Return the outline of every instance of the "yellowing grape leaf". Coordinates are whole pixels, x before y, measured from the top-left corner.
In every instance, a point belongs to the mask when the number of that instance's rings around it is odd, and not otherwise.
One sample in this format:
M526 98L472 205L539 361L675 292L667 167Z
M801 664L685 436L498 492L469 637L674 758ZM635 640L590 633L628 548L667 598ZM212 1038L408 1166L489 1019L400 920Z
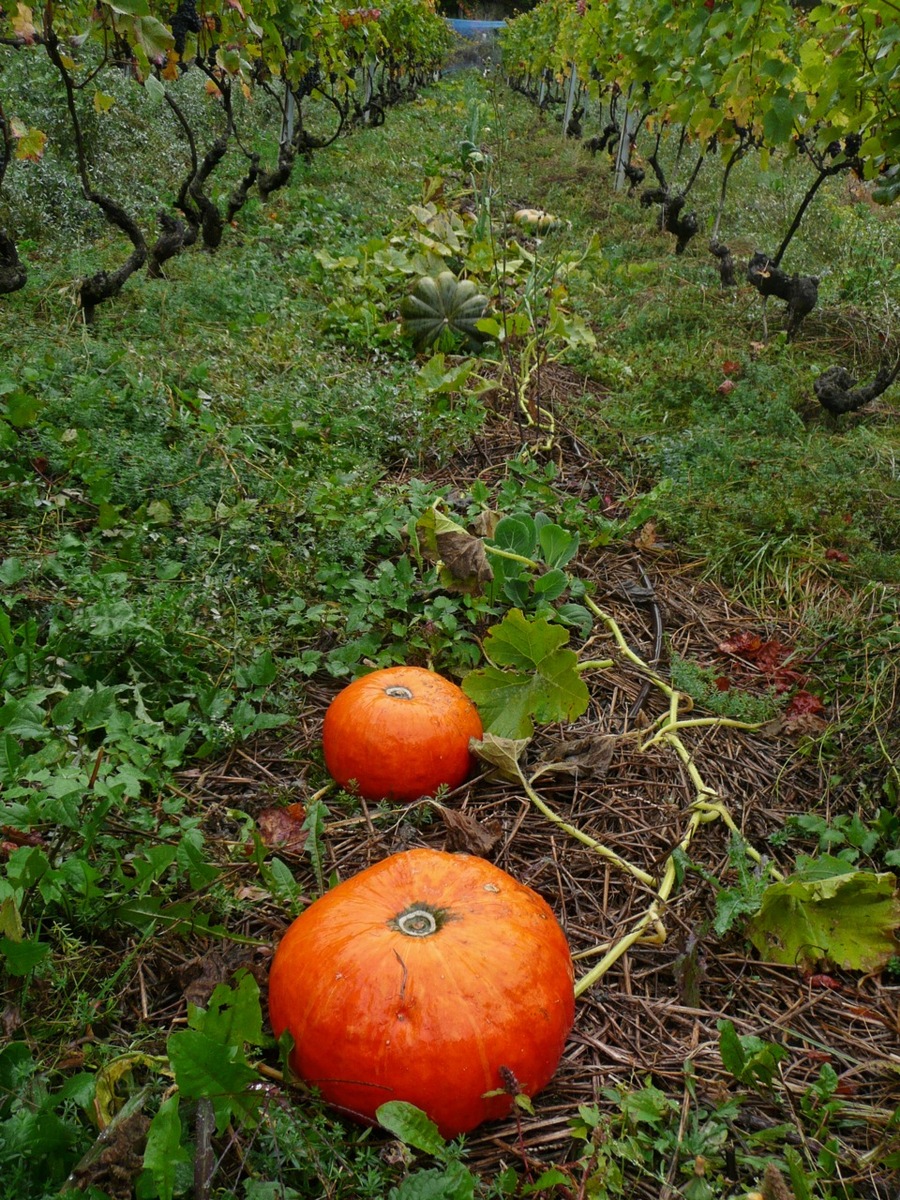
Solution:
M47 139L47 135L40 130L26 127L14 117L10 122L10 131L13 138L16 142L15 158L22 160L39 161L42 157Z
M899 951L895 932L900 926L900 903L894 874L851 871L822 878L791 876L766 888L759 911L748 923L748 936L764 960L811 969L824 962L845 970L878 971Z

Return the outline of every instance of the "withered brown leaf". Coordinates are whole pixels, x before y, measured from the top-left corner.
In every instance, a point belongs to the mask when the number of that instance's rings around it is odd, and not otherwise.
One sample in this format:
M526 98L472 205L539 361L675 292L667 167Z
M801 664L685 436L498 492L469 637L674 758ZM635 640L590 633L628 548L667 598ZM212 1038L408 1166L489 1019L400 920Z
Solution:
M493 573L482 540L464 532L448 531L436 534L437 546L444 566L443 579L444 585L455 590L472 593L480 591L482 584L493 580Z
M490 853L502 837L502 823L497 819L492 819L485 822L480 821L467 811L441 808L440 814L447 830L447 848L452 851L461 851L485 857Z
M275 849L284 854L301 854L304 848L309 832L302 827L306 817L306 810L301 803L293 803L283 807L272 807L261 810L257 818L257 824L262 842L268 849Z
M593 779L603 779L608 772L617 747L621 739L617 734L599 734L581 738L557 741L541 753L538 766L532 778L548 772L558 772L576 775L586 775Z

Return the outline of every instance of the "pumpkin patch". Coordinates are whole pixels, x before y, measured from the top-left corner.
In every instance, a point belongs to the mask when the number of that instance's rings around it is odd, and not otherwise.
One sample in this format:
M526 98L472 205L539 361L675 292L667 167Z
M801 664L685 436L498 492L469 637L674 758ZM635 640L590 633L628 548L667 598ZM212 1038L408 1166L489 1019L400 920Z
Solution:
M474 705L456 684L424 668L401 666L375 671L354 681L339 693L328 707L323 724L323 751L327 770L341 787L355 786L360 795L369 800L393 799L405 803L433 793L442 785L452 788L464 782L471 768L470 739L482 737L482 722Z
M549 906L539 895L484 859L420 848L396 854L343 882L312 903L291 925L276 951L269 982L269 1013L274 1034L289 1030L295 1042L290 1065L303 1080L316 1087L330 1104L359 1119L372 1122L379 1106L389 1100L405 1100L423 1109L448 1138L510 1112L514 1090L533 1096L552 1079L574 1019L573 969L567 941Z

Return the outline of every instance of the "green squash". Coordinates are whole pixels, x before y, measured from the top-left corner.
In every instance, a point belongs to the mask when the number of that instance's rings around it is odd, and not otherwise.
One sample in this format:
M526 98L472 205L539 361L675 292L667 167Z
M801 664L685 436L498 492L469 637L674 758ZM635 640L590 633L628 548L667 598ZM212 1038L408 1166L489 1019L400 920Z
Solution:
M477 328L477 322L484 316L488 301L471 280L459 280L450 270L441 272L436 278L428 276L419 279L410 295L402 302L400 310L404 331L411 336L418 350L433 346L439 349L452 349L462 340L467 349L477 348L486 338Z

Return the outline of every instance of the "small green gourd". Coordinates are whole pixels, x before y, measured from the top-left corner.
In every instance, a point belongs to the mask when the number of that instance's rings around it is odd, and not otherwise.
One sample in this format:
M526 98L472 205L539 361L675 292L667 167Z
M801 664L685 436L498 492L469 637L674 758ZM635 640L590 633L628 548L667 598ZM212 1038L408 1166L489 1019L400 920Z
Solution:
M462 338L467 349L477 348L485 338L477 328L477 322L484 316L488 298L479 292L475 283L469 279L459 280L452 271L447 270L440 273L436 278L428 276L419 279L410 295L402 302L400 310L404 331L411 336L417 349L424 349L433 346L437 349L452 349Z

